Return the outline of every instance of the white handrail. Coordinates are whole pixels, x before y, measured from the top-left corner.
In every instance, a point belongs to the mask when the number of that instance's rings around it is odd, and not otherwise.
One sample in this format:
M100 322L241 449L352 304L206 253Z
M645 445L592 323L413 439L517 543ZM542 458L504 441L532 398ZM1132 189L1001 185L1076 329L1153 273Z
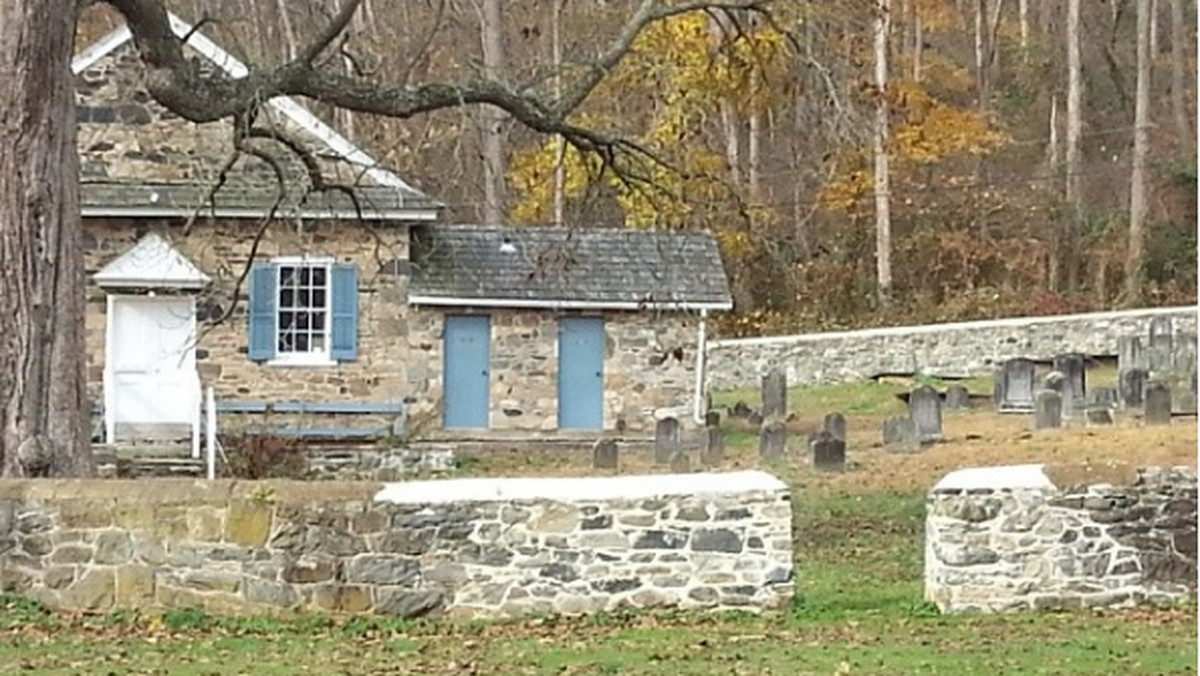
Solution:
M212 480L216 478L216 451L217 441L216 437L217 427L215 393L213 386L207 386L205 393L205 406L206 414L205 418L206 430L205 429L207 462L206 473L207 479Z

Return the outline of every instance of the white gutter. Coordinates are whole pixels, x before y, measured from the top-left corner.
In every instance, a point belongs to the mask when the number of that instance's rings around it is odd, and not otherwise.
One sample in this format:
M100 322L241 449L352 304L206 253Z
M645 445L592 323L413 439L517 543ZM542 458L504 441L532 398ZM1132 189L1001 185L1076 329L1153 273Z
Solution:
M261 209L211 208L192 209L188 208L123 206L87 207L81 207L81 216L86 217L131 217L154 218L189 217L194 214L216 218L263 218L268 215L268 210ZM282 208L276 211L276 216L283 218L358 220L360 217L365 220L433 221L439 219L435 210L373 210L365 209L360 213L353 210L302 210L298 211Z
M698 310L705 314L708 310L731 310L731 303L692 303L686 302L676 303L603 301L551 300L529 299L468 298L409 295L409 305L419 305L461 307L481 307L566 310L570 309L591 310Z
M696 354L694 413L694 419L697 424L703 426L706 421L705 391L707 335L706 337L707 310L701 310L698 330Z

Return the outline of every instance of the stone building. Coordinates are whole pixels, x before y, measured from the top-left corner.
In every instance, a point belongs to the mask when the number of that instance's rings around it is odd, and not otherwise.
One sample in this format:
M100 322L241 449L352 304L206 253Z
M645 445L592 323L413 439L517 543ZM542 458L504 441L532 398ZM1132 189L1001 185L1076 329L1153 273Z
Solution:
M370 437L384 430L428 436L496 431L649 430L658 416L692 417L702 396L703 326L707 313L732 306L716 242L709 235L609 229L495 228L444 225L441 204L401 179L294 101L283 97L265 103L248 134L237 134L229 122L192 125L153 103L139 82L142 75L127 29L121 28L79 53L75 60L88 290L88 389L97 413L96 437L112 442L150 438L198 438L204 387L214 389L222 426L259 424L271 415L325 437L364 436L352 426L371 414ZM239 78L244 64L175 16L172 25L199 64Z

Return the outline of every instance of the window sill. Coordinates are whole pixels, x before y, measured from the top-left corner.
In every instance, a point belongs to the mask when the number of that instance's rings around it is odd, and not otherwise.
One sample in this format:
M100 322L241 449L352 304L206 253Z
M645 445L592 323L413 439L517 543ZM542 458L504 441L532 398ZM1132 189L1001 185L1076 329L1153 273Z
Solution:
M338 362L322 356L316 356L314 357L278 358L265 362L266 366L287 368L289 367L312 368L333 367L338 365Z

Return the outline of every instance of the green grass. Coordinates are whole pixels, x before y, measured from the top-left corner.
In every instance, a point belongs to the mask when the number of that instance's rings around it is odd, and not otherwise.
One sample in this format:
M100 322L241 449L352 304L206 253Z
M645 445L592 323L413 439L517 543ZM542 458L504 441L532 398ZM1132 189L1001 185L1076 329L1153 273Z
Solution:
M411 622L372 617L332 618L314 615L293 619L211 617L193 610L176 610L159 617L125 612L82 618L55 615L26 600L0 596L0 672L30 674L462 674L1113 674L1196 674L1195 608L1117 612L1030 613L996 616L941 616L922 600L922 532L924 501L920 494L873 492L844 493L796 487L797 597L792 610L764 617L745 613L612 613L577 619L545 618L506 622Z

